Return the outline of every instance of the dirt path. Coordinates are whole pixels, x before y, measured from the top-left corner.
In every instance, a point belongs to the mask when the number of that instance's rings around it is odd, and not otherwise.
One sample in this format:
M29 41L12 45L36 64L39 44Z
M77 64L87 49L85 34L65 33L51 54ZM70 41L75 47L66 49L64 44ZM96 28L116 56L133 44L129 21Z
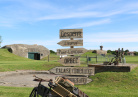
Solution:
M35 77L33 77L33 75L37 75L35 76L45 79L51 79L55 80L55 77L59 75L50 74L49 71L40 71L24 70L20 70L18 71L2 72L0 72L0 86L7 86L22 87L33 87L37 86L39 82L35 81L33 81ZM48 82L42 82L43 85L47 86Z

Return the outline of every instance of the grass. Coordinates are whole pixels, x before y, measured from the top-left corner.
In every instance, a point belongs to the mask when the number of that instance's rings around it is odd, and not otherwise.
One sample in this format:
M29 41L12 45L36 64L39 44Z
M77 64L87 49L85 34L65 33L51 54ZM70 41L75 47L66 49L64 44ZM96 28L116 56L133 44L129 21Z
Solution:
M8 71L23 70L48 70L55 67L56 66L61 66L61 65L60 63L56 61L52 61L48 62L44 60L39 61L37 60L33 60L26 58L17 56L7 51L9 50L5 49L0 49L0 72Z
M134 63L138 64L138 56L125 56L126 62L129 63Z
M32 88L24 87L12 87L0 86L0 97L29 97L30 92L31 94Z
M30 59L18 56L15 55L11 53L6 49L0 49L0 61L33 61Z
M94 76L89 77L94 81L86 85L76 85L76 87L77 87L91 97L137 97L138 95L138 67L131 72L110 72L98 73ZM34 88L20 87L10 87L0 86L0 97L28 97L31 92L31 90Z
M86 85L75 85L80 88L79 89L83 91L91 97L138 97L138 67L136 68L130 72L104 72L95 74L95 76L91 76L90 78L94 81ZM48 70L52 68L57 66L61 66L61 65L57 60L59 57L56 55L50 55L50 62L46 61L48 60L47 57L39 61L29 59L17 56L8 52L6 49L0 49L0 72L8 71L23 70ZM34 88L24 87L12 87L0 86L0 97L28 97L31 92L31 90ZM133 63L138 64L138 56L125 56L127 64L128 63ZM91 56L95 56L97 55L89 52L86 53L81 56L87 56L85 55ZM82 58L81 60L82 62L86 62L86 58ZM94 61L93 59L92 61ZM83 67L83 64L82 65Z
M138 67L136 68L131 72L110 72L98 73L94 76L89 77L93 79L93 80L94 81L86 85L80 85L76 86L78 87L87 94L91 97L138 97Z
M81 62L81 64L87 64L86 56L90 57L94 57L98 56L97 62L98 61L97 63L102 63L104 61L110 61L113 57L113 55L112 54L108 54L104 57L96 54L97 53L86 52L86 53L80 56L84 57L85 58L80 58ZM138 56L124 56L126 60L126 63L131 63L138 64ZM91 58L91 61L88 62L91 64L96 64L96 58ZM109 58L109 56L110 56L110 57Z
M57 61L61 58L55 54L50 54L49 57L49 61L59 62ZM41 60L43 61L47 61L48 63L48 56L42 59Z
M56 66L61 66L61 64L57 62L52 62L38 61L0 61L0 72L8 71L23 70L40 70L38 71L44 70L48 70L55 67Z

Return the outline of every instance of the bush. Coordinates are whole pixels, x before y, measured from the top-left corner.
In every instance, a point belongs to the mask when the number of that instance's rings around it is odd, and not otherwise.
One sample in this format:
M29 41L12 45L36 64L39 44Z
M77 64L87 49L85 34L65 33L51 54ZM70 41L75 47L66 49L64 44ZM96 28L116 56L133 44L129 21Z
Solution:
M111 53L111 50L107 50L107 53Z
M138 56L138 52L134 51L134 55Z
M52 50L50 50L50 54L56 54L56 52Z

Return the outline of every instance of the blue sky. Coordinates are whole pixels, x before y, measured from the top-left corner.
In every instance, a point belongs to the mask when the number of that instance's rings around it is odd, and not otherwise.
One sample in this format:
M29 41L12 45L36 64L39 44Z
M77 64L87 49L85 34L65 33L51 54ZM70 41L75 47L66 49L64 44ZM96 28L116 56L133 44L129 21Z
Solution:
M138 0L0 0L0 33L3 41L1 45L2 46L10 44L35 44L42 45L48 48L48 49L56 51L55 49L66 48L56 44L63 39L59 39L59 29L83 29L83 40L84 42L83 47L87 49L98 49L101 44L104 46L103 50L115 50L119 48L129 49L131 51L138 51Z

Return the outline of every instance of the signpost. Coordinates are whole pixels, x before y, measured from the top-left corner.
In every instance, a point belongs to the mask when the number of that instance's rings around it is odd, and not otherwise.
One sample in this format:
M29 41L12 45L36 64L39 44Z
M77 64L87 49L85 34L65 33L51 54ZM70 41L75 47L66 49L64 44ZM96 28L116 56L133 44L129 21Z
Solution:
M58 43L56 43L62 46L83 46L83 40L63 40Z
M60 39L64 39L77 38L83 38L83 30L81 29L61 29L60 32Z
M93 80L89 78L84 76L62 76L60 77L64 77L68 79L75 84L86 84L91 82Z
M76 66L80 65L80 59L77 55L76 57L74 56L71 57L71 56L67 57L64 57L59 60L59 62L65 66Z
M82 54L88 51L84 48L71 48L69 49L57 49L57 55L77 55Z
M65 78L69 79L71 81L75 84L86 84L91 82L93 80L87 77L83 77L75 76L73 77L69 76L65 76Z
M56 67L52 69L51 68L50 72L56 74L57 74L60 75L58 74L65 75L79 75L88 76L96 74L95 73L95 68L93 67Z
M65 55L71 55L71 57L65 57L60 59L59 62L65 66L78 66L80 65L80 61L79 57L72 57L75 55L79 55L84 53L88 51L87 50L83 48L74 48L74 46L83 46L83 40L80 40L80 38L83 38L83 29L61 29L59 33L60 33L60 39L71 39L69 40L63 40L58 43L59 45L64 46L70 46L70 49L57 49L57 55L62 55L60 56ZM74 40L74 38L79 38L79 40Z
M75 55L79 55L84 53L88 51L84 48L74 48L74 46L83 46L83 40L80 40L80 38L83 38L83 30L81 29L61 29L59 33L60 33L60 39L71 39L69 40L63 40L57 43L58 44L62 46L70 46L70 48L68 49L57 49L57 55L71 55L66 57L61 57L59 61L59 62L65 66L79 66L80 64L80 58L77 56L73 56ZM89 68L91 67L56 67L54 68L50 70L49 69L50 73L52 73L60 75L66 75L66 76L63 76L64 77L68 79L74 83L75 84L86 84L92 81L92 80L85 76L87 76L94 75L95 73L95 68L93 67ZM74 38L79 38L79 40L74 40ZM70 75L72 76L67 76L67 75Z

